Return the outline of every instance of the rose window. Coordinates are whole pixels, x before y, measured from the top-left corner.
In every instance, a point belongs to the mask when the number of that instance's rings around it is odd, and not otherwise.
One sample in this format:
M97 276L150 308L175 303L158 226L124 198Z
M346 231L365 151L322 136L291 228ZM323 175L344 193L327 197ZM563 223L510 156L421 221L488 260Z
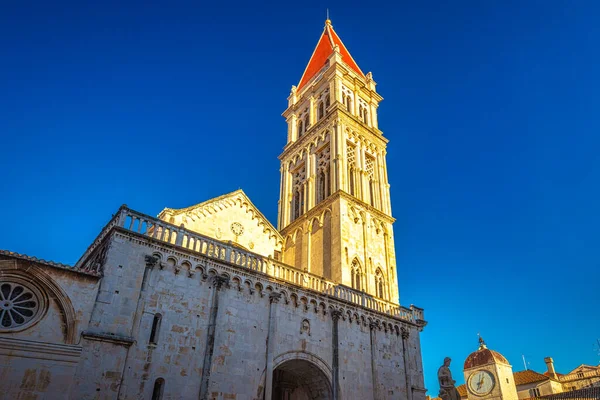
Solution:
M2 282L0 285L0 329L11 329L23 326L31 322L38 314L40 307L40 301L37 294L25 286L15 282Z

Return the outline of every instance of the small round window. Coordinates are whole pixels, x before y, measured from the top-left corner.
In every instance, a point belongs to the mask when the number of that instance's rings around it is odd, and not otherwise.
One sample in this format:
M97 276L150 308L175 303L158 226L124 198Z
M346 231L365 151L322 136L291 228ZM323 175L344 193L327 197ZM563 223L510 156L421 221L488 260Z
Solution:
M34 323L39 319L43 304L43 300L41 294L38 290L23 283L15 281L5 281L0 283L0 330L6 330L23 329Z

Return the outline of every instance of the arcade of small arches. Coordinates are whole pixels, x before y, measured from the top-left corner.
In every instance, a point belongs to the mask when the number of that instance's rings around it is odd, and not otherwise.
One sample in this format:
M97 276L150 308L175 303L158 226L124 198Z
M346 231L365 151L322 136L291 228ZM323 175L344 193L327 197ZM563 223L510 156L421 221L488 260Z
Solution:
M402 324L389 318L367 311L360 307L355 307L313 296L310 292L291 290L283 285L273 282L264 282L247 274L231 274L227 272L219 271L218 265L211 262L193 264L189 260L155 251L147 258L142 283L142 290L146 290L154 274L162 272L175 272L183 268L193 270L197 273L187 274L188 278L194 279L199 275L199 283L221 288L232 289L249 295L270 298L271 294L277 293L281 295L281 303L295 308L300 308L306 312L332 316L336 313L340 316L340 320L361 325L375 327L382 332L400 335L402 329L409 329ZM158 313L154 315L149 344L155 344L160 330L162 315ZM225 282L224 286L217 285L216 281Z

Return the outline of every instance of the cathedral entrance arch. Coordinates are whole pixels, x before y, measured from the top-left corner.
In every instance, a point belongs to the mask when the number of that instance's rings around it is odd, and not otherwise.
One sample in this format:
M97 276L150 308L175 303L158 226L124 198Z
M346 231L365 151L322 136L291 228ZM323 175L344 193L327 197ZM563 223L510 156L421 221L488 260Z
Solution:
M277 365L273 372L273 391L272 400L332 400L331 383L327 373L316 364L304 358L288 358Z

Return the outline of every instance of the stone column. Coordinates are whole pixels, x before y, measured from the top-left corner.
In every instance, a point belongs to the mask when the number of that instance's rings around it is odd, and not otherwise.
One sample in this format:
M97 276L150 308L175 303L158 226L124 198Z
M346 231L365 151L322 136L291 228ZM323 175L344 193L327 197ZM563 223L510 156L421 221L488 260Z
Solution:
M369 323L370 333L370 337L371 359L372 381L373 393L373 399L378 399L383 397L379 395L377 374L376 365L376 336L377 324L373 322Z
M338 321L342 314L339 310L333 310L331 313L333 325L332 330L332 347L333 351L332 368L332 400L337 400L341 399L339 387L339 354Z
M335 149L331 156L334 160L333 177L333 183L331 187L332 193L335 193L337 190L342 189L348 191L344 177L347 169L346 160L346 142L343 138L343 127L340 120L336 120L333 130L333 134L335 135Z
M292 114L292 115L288 121L288 143L290 143L296 140L298 136L297 127L298 123L298 119L296 114Z
M411 384L411 379L409 373L409 368L407 356L407 351L408 343L407 343L409 336L409 330L403 326L401 329L402 346L403 352L403 361L405 378L405 382L407 393L407 400L412 400L413 396Z
M265 374L265 400L271 400L273 391L273 368L274 346L276 335L276 324L278 317L277 308L273 305L278 303L282 295L274 292L269 295L269 315L267 341L266 361Z
M316 115L316 106L315 108L316 101L314 97L315 96L310 96L309 103L309 113L310 127L314 126L317 120ZM306 126L305 129L307 129Z
M228 279L220 276L216 276L212 278L213 291L212 296L206 344L203 363L199 399L202 400L208 400L208 390L210 373L214 348L215 334L216 323L219 305L218 301L219 299L219 292L223 285L228 283Z

